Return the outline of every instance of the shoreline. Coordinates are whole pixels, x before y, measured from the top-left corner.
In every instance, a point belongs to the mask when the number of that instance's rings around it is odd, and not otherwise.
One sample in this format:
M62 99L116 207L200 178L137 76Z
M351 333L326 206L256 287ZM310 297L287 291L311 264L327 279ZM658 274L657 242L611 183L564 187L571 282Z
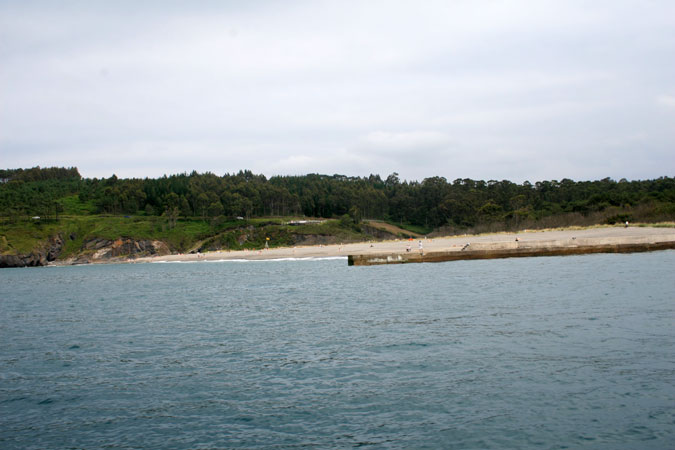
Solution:
M219 251L197 254L178 254L109 261L111 263L189 262L241 260L250 261L282 259L307 259L358 256L389 255L420 255L420 241L423 254L440 253L456 253L470 243L471 250L494 250L518 247L524 248L547 247L555 246L560 248L571 249L582 247L654 244L658 242L672 242L675 247L675 228L639 227L604 227L598 228L564 229L539 231L531 230L514 233L498 233L478 235L467 235L409 240L407 239L312 246L283 247L260 250Z

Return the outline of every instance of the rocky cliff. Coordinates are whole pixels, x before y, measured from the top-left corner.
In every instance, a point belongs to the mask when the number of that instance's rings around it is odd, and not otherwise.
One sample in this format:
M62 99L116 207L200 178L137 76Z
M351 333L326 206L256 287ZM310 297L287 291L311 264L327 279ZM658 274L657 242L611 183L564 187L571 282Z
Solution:
M85 240L80 250L76 255L69 258L58 260L64 246L64 238L60 234L49 238L47 242L27 254L6 254L0 255L0 268L44 266L52 262L67 264L82 264L107 261L145 256L170 254L170 250L164 242L155 240L140 240L128 238L122 238L111 240L96 238Z
M58 235L49 238L47 242L28 254L4 254L0 255L0 268L17 267L26 267L43 266L50 262L55 261L60 254L64 243L62 236Z

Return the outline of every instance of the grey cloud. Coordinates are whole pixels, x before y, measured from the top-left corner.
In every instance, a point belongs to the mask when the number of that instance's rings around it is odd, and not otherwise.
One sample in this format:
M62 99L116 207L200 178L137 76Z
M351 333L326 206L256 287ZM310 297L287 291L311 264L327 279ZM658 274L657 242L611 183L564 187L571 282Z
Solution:
M601 1L593 3L549 0L540 2L289 2L66 2L57 7L51 2L0 3L0 156L4 166L77 165L85 176L153 176L196 169L220 173L247 168L270 175L320 172L359 175L399 172L403 178L416 179L432 176L533 180L548 178L641 178L671 175L675 166L673 120L675 109L675 6L670 2ZM641 152L638 162L631 150Z

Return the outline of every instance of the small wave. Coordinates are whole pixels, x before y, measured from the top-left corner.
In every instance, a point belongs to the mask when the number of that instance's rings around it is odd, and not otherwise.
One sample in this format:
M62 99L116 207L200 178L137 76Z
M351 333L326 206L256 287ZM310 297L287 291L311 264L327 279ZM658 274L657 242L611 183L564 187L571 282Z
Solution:
M187 260L174 260L168 261L166 260L154 261L149 262L152 264L180 264L203 263L241 263L264 262L276 262L299 261L313 261L336 260L347 260L347 256L331 256L329 257L298 257L276 258L246 259L241 258L231 259L202 259L185 261Z
M150 261L151 264L184 264L202 262L200 261L183 261L179 260L171 261L162 260L160 261Z
M241 263L262 262L275 262L298 261L312 261L335 260L345 260L348 258L345 256L333 256L331 257L293 257L281 258L259 259L228 259L208 260L204 260L204 262L216 263L227 262Z

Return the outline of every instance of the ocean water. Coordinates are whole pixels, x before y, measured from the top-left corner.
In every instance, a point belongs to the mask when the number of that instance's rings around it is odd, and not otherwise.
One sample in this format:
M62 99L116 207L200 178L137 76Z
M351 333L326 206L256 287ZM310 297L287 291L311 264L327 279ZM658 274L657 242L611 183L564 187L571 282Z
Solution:
M429 449L446 448L557 448L652 449L675 448L675 252L550 257L348 268L346 260L141 264L9 269L0 270L0 449L75 449L356 448Z

